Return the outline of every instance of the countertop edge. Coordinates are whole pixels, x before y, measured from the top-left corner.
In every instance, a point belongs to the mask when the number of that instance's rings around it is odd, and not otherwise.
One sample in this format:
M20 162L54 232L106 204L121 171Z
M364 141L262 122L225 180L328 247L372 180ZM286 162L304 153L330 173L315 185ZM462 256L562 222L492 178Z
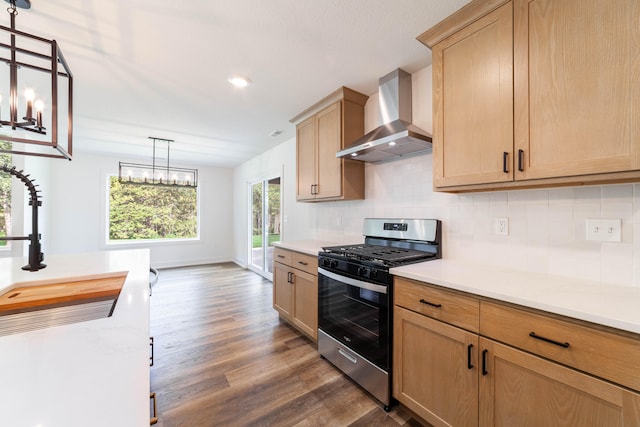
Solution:
M599 285L586 281L581 285L579 280L553 276L541 275L532 273L533 279L523 280L522 272L504 270L487 266L476 266L472 264L449 262L441 259L407 266L392 268L390 272L394 275L471 294L567 317L637 334L640 334L640 314L625 317L620 313L634 313L633 306L640 307L640 289L628 286ZM458 275L451 274L452 278L446 278L447 273L457 266L466 269L464 274L470 277L475 277L475 280L460 280ZM567 293L583 294L593 292L595 297L577 302L567 297ZM533 288L525 289L531 282L539 279L541 284ZM490 271L495 271L495 277L487 278ZM554 285L560 288L554 295ZM629 306L620 308L621 303ZM581 303L589 308L581 308ZM602 292L611 289L610 293Z

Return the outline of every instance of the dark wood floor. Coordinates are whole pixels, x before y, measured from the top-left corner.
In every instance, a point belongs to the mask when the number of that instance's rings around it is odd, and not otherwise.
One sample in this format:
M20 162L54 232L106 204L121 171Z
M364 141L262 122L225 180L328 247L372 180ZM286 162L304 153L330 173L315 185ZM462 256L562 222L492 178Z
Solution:
M313 342L280 320L272 307L272 283L231 263L204 266L162 270L151 299L151 331L155 341L155 361L151 371L151 389L156 392L159 422L162 427L239 426L421 426L405 408L396 406L389 414L365 392L319 356Z

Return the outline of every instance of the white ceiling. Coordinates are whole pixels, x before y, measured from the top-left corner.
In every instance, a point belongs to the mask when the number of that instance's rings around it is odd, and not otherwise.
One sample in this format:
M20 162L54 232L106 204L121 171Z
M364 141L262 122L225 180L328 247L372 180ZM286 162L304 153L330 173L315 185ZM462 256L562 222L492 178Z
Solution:
M465 4L468 0L199 0L188 2L161 0L32 0L32 9L20 11L15 24L18 29L57 40L74 75L74 158L88 152L115 155L125 161L151 155L150 136L176 140L171 149L172 165L188 163L232 167L295 136L295 129L288 120L342 85L370 95L377 90L378 78L398 67L412 73L430 64L431 52L415 39L419 34ZM236 73L249 76L253 83L246 89L233 88L226 79ZM8 26L9 16L0 17L0 24ZM268 136L274 130L284 131L280 137Z

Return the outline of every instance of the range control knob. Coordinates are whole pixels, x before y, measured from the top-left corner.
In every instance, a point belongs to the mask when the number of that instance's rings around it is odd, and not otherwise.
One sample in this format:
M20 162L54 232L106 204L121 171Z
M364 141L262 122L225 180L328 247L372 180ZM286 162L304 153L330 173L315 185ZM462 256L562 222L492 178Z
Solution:
M369 271L370 270L364 267L359 267L358 270L358 275L362 277L366 277L368 275Z
M328 259L323 259L322 264L325 267L329 267L331 263L332 262Z
M338 266L338 261L336 260L331 260L330 263L330 267L333 268L337 268Z

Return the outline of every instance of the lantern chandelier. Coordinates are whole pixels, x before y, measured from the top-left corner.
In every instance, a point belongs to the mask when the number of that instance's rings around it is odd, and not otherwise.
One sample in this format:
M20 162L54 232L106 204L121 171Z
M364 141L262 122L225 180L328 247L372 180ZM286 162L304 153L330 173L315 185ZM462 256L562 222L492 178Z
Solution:
M0 25L0 61L8 64L8 91L4 80L4 75L0 73L0 140L11 141L13 149L0 151L9 153L67 159L72 160L72 94L73 76L56 41L16 30L15 21L18 14L17 8L27 9L31 7L30 0L4 0L11 5L6 9L10 16L10 28ZM20 100L19 92L24 92L24 101ZM59 97L59 90L63 95L66 89L66 97ZM31 144L29 149L21 144ZM66 146L62 147L59 143L65 143L66 138ZM66 124L64 115L66 108ZM9 108L5 109L8 101ZM52 147L55 151L47 150Z
M119 181L124 184L149 185L157 185L171 187L188 187L197 188L198 169L179 168L170 166L170 145L174 140L153 137L149 137L153 142L153 155L152 164L139 164L135 163L119 162ZM158 158L160 151L156 148L157 143L166 143L167 148L166 155L166 159Z

